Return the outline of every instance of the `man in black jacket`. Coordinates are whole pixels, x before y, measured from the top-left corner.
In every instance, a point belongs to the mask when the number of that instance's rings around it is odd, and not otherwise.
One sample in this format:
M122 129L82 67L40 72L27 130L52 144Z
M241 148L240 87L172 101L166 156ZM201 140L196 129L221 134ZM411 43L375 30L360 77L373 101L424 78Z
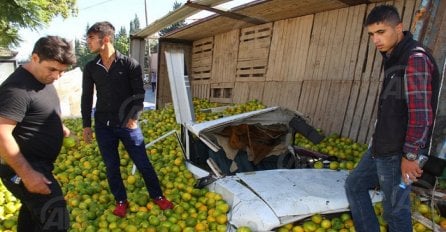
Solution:
M92 139L91 118L94 86L96 86L97 96L96 110L94 114L96 139L106 167L108 183L116 201L116 207L113 213L120 217L124 217L128 206L127 197L119 169L120 161L118 150L119 140L123 143L128 153L143 177L150 195L161 209L173 208L173 204L163 196L158 178L147 156L142 132L137 123L139 116L143 109L144 92L142 70L139 64L134 60L120 53L114 49L113 43L115 31L113 25L108 22L98 22L88 29L87 36L87 41L90 51L99 54L87 64L83 73L83 89L81 103L81 107L83 123L83 139L89 143Z

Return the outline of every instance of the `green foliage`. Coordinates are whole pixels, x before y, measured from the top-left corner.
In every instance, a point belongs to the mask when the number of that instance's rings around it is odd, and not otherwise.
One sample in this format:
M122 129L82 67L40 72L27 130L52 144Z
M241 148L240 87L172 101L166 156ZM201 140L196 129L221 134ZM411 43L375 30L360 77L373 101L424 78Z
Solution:
M83 71L86 64L95 57L96 54L92 54L89 50L86 43L86 35L85 35L80 39L78 40L77 38L75 41L75 53L77 58L77 62L76 66L81 68L82 72ZM88 24L87 24L85 32L86 31L89 29L90 25Z
M86 45L85 40L84 38L79 40L76 39L75 42L75 52L77 59L77 61L76 66L81 68L82 72L83 71L86 64L96 56L96 54L94 54L90 53Z
M41 29L43 27L48 25L54 17L59 16L66 18L76 15L78 11L76 4L76 0L0 0L0 46L8 47L12 45L17 46L22 41L18 33L20 28L29 28L35 30Z
M183 20L182 20L167 27L161 30L159 33L160 36L163 36L169 33L170 32L182 27L186 25L185 21ZM175 1L173 5L173 11L179 8L182 4L176 1Z
M115 37L115 40L114 45L115 49L121 52L122 54L127 55L129 54L129 46L130 42L129 41L129 37L127 34L125 27L121 27L120 31L118 33Z

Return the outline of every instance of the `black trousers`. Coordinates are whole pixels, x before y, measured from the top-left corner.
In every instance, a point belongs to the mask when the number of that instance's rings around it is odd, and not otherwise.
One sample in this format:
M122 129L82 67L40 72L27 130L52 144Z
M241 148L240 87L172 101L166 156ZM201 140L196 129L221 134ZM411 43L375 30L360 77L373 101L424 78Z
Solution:
M21 201L22 205L19 212L17 228L18 232L37 232L50 231L52 232L67 231L69 226L69 216L66 203L60 185L51 173L51 167L46 167L43 165L33 165L35 169L45 175L46 178L52 182L49 186L52 194L46 195L30 193L21 181L18 185L10 180L15 174L13 170L8 166L4 165L0 165L0 176L2 181L5 186L15 197Z

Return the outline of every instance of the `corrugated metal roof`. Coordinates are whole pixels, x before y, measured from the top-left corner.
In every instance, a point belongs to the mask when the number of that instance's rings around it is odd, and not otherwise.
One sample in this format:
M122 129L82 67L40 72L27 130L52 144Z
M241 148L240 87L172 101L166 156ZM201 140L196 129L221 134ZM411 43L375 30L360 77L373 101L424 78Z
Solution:
M184 5L179 8L169 13L165 16L157 20L140 31L132 35L132 37L137 38L144 38L150 36L171 25L195 14L201 10ZM204 5L211 7L227 2L232 0L199 0L194 2L199 4Z
M234 29L243 28L262 23L270 22L312 14L361 4L382 2L385 0L299 0L258 0L235 8L230 11L218 13L200 20L174 31L164 36L164 38L187 40L193 41L215 35L230 31ZM204 4L205 1L195 1L192 3L188 2L176 11L169 14L148 26L133 36L144 38L149 36L174 23L184 19L200 11L194 7L198 4L208 6L211 4ZM215 3L212 5L217 5L228 1L207 1ZM213 11L218 12L218 10Z

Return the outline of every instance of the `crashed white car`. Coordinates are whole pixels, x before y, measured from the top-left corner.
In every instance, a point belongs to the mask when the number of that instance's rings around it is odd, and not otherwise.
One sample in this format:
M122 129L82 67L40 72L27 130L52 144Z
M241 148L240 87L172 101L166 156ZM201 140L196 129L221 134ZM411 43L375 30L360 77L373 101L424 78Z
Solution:
M184 56L181 50L166 51L166 59L176 119L182 126L182 143L185 149L187 167L199 180L199 184L221 194L231 207L228 217L232 229L242 226L248 226L255 231L268 231L288 223L300 220L316 213L323 214L348 211L348 204L344 188L344 183L349 171L338 171L326 169L319 169L299 168L299 155L291 146L294 129L301 127L308 129L308 125L304 123L293 127L293 121L301 121L301 116L296 112L279 107L273 107L218 119L201 123L195 123L193 107L187 78L184 74ZM376 202L381 200L381 194L377 192L371 192L372 201ZM311 128L306 135L317 140Z

